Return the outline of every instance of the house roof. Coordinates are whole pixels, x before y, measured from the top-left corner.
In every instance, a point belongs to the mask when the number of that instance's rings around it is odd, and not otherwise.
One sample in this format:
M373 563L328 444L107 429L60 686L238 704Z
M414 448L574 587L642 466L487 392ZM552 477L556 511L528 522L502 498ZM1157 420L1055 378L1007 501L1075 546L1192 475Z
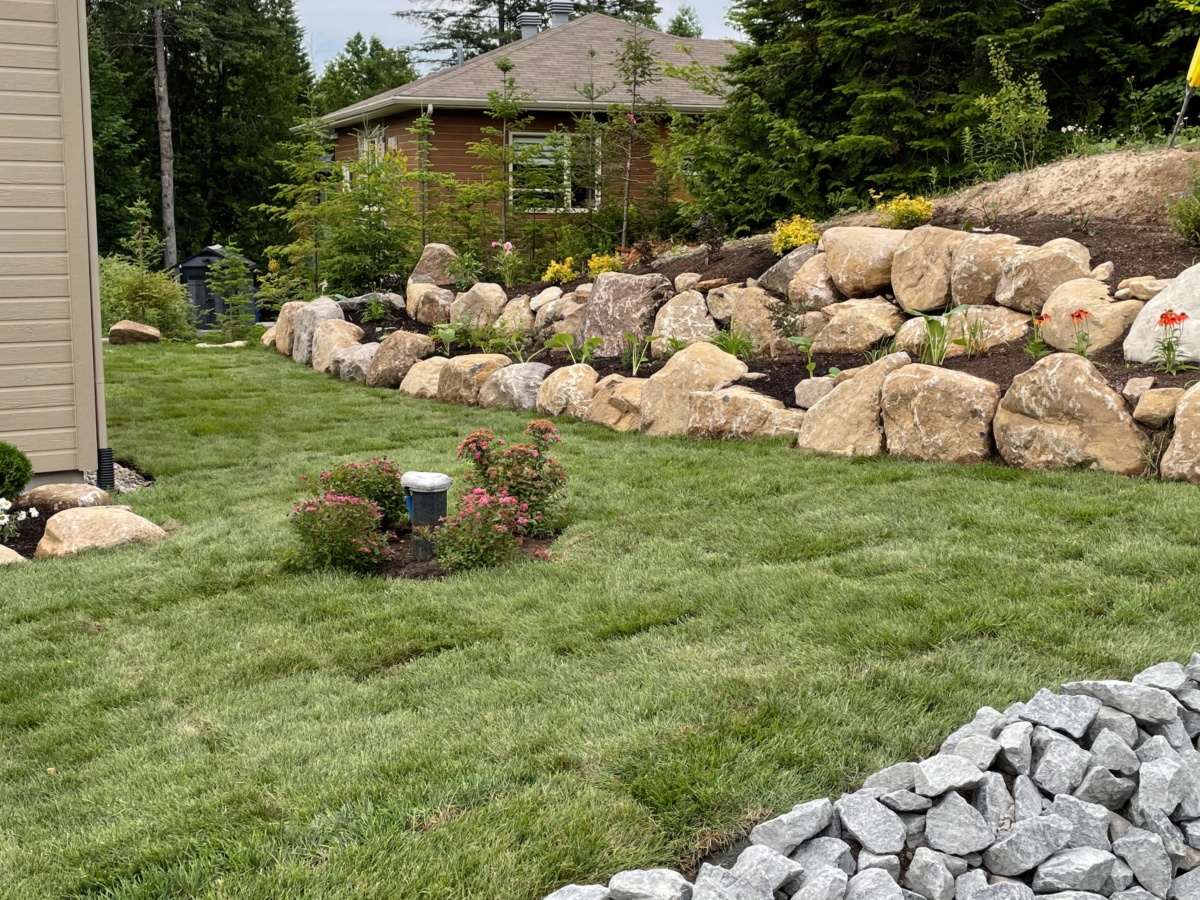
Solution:
M447 68L326 115L321 121L334 128L427 105L452 108L485 108L488 92L500 89L502 76L494 64L504 56L510 60L518 92L528 96L525 109L585 110L589 104L576 89L592 81L598 88L613 87L598 103L629 102L628 90L620 82L614 63L621 48L619 41L633 35L634 27L629 22L598 13L591 13L473 58L463 65ZM737 45L725 40L682 38L641 27L638 32L651 41L653 57L661 64L687 65L692 60L703 65L722 65ZM691 87L683 79L662 77L647 88L646 97L665 101L681 112L706 112L719 108L723 101ZM691 50L690 57L680 47Z

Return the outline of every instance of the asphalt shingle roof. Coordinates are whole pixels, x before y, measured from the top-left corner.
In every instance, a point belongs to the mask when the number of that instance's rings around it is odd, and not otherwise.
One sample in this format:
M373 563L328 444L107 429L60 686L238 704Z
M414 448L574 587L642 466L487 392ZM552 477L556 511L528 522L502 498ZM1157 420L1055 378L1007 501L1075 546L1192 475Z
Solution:
M628 102L628 92L620 82L614 64L620 48L619 40L632 36L635 27L625 21L594 12L473 58L461 66L444 69L327 115L323 121L332 126L348 124L429 103L469 108L486 107L488 91L500 89L502 76L494 64L503 56L510 60L518 92L528 96L527 108L583 109L588 105L577 89L592 81L598 88L613 87L598 103ZM652 42L652 54L660 64L685 65L692 60L703 65L721 65L737 46L730 41L682 38L643 28L639 32ZM664 100L683 112L699 112L720 108L722 101L695 89L681 79L664 77L645 88L644 97ZM681 46L690 49L691 56L681 50Z

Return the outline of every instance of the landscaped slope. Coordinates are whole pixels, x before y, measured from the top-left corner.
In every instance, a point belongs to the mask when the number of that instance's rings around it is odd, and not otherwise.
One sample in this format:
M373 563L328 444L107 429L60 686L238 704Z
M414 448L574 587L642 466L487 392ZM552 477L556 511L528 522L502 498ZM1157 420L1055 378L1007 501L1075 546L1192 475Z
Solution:
M785 451L781 441L705 443L622 434L572 422L562 423L573 523L545 562L425 583L282 574L277 566L298 476L326 469L331 460L387 453L405 468L462 472L453 447L477 426L517 433L528 416L435 404L332 380L260 350L208 352L164 345L106 351L112 441L118 453L159 477L155 487L127 498L134 510L174 530L164 543L15 568L0 575L0 896L225 897L534 898L568 882L604 881L621 868L682 864L795 802L853 786L867 773L926 752L984 703L1000 708L1065 680L1128 675L1164 658L1184 660L1200 642L1195 599L1200 593L1200 496L1193 487L1083 472L1035 474L989 466L933 466L886 459L834 460Z

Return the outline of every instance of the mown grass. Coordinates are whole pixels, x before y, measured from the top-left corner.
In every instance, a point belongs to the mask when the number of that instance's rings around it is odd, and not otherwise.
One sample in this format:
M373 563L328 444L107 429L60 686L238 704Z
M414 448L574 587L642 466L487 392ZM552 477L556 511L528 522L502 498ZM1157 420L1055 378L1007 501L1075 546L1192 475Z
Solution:
M1032 474L990 466L963 468L805 456L778 442L716 444L621 435L578 423L562 422L572 522L548 563L528 562L430 584L286 573L277 565L299 476L338 460L387 453L407 468L463 472L453 447L477 426L517 436L527 416L450 407L331 381L265 352L133 347L106 350L112 446L159 478L156 488L127 498L134 510L174 530L168 543L12 568L0 574L0 897L473 898L528 900L570 881L602 881L621 867L686 864L772 810L851 786L874 768L924 752L983 703L1000 707L1067 678L1122 675L1164 658L1184 659L1199 644L1200 496L1193 487L1085 473Z

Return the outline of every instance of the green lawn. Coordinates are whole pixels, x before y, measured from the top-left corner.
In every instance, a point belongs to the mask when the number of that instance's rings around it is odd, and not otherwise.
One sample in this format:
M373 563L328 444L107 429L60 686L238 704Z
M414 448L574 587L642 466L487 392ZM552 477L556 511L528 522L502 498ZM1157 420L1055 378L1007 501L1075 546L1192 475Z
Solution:
M706 849L738 837L767 812L850 787L875 768L925 752L984 703L999 707L1068 678L1122 675L1200 647L1200 493L1193 487L1088 473L1033 474L989 466L962 468L803 456L780 441L718 444L620 435L577 423L562 423L572 522L548 563L529 562L431 584L281 572L278 562L299 477L336 461L386 453L406 468L463 472L453 447L478 426L517 436L528 416L457 408L336 382L261 350L199 352L187 346L106 349L111 441L117 453L156 474L158 486L125 502L175 532L170 542L16 567L0 574L0 897L420 898L530 900L570 881L604 881L618 868L688 864Z

